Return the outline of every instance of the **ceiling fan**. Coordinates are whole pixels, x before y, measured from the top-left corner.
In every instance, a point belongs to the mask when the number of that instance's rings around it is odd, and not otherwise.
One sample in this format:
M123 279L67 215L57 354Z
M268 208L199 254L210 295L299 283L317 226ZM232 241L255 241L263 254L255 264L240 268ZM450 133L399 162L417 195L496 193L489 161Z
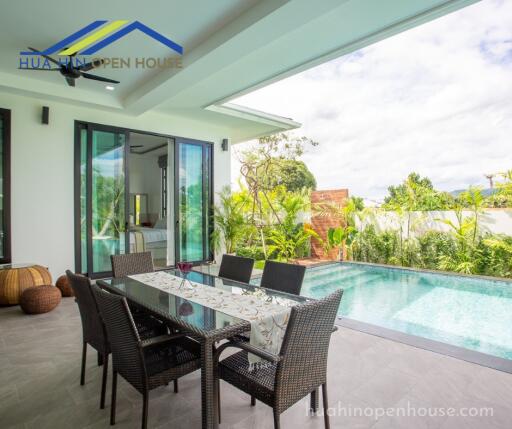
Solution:
M50 71L59 71L66 80L69 86L75 87L75 80L81 77L92 80L117 84L121 82L114 80L99 76L96 76L86 72L101 66L104 62L104 60L100 59L74 67L72 61L75 54L69 56L69 60L65 65L56 60L31 47L27 47L30 51L37 53L51 62L59 66L58 68L29 68L31 69L23 68L20 69L27 70Z

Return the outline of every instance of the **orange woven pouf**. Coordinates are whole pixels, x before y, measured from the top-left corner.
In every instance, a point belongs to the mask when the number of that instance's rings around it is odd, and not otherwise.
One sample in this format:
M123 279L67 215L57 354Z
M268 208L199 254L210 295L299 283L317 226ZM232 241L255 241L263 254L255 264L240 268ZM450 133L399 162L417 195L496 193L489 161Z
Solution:
M50 285L45 285L41 286L31 287L24 290L20 299L20 305L23 311L28 314L42 314L50 311L57 307L61 300L61 294L58 288Z
M60 290L62 297L73 297L74 295L73 289L71 287L69 283L68 279L66 275L62 275L57 279L56 283L56 287Z
M10 264L2 266L0 270L0 305L13 305L18 304L22 293L25 289L33 286L46 285L52 284L52 279L50 274L46 268L40 265L28 264Z

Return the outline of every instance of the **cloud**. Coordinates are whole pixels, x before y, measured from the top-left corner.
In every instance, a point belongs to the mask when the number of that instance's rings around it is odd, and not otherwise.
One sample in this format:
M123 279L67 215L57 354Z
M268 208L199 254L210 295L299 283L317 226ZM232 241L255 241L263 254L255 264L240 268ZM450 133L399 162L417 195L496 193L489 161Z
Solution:
M298 132L319 141L321 145L304 154L304 159L317 178L320 189L349 187L350 193L370 198L383 198L388 185L399 183L412 170L431 178L436 187L445 190L461 189L469 185L488 185L483 174L512 168L512 23L512 1L485 0L476 4L343 57L281 81L240 98L233 102L296 119L304 125ZM236 160L233 174L234 180L238 176Z

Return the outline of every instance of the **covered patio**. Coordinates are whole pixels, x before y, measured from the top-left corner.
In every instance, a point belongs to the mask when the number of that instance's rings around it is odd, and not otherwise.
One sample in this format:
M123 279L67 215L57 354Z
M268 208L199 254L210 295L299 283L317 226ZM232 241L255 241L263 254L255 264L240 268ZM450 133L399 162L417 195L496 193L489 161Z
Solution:
M306 0L235 0L179 2L157 1L146 4L130 1L80 3L50 0L11 2L2 7L0 18L0 110L2 169L1 244L0 269L11 269L10 264L22 264L27 270L36 265L53 284L68 270L98 282L111 277L110 256L160 251L158 268L170 269L185 260L198 265L220 260L223 251L211 251L211 213L222 189L231 184L231 147L235 144L301 127L295 120L229 103L239 96L470 5L477 0L333 0L317 2ZM340 326L332 335L328 359L329 413L332 428L510 428L512 374ZM0 426L5 429L84 428L109 428L110 394L104 410L97 407L102 378L95 351L88 347L85 385L80 385L80 353L83 345L81 317L74 297L59 297L54 309L44 314L25 315L11 295L0 308ZM180 379L179 394L168 384L150 392L148 428L216 427L212 410L213 370L208 359L208 382L197 371ZM103 26L104 31L125 25L147 33L127 32L107 45L101 34L94 36L104 48L99 60L89 56L84 69L22 70L20 58L28 53L58 58L57 46L72 57L80 52L86 28ZM272 409L260 402L251 407L251 397L222 381L222 428L251 429L272 427ZM141 427L140 394L119 376L116 426L122 429ZM282 428L324 428L323 415L311 415L309 397L303 399L282 414ZM221 330L230 322L213 316L212 331ZM85 69L110 80L95 79L82 73ZM158 68L159 58L175 66ZM172 37L175 48L171 55L166 45ZM205 342L211 353L217 343ZM109 371L107 393L113 383Z
M328 373L332 428L393 429L403 428L488 429L508 428L512 409L509 399L512 394L512 375L349 329L342 328L332 336ZM98 409L98 394L101 382L101 368L97 367L95 352L89 347L86 383L83 387L79 385L81 337L80 317L73 298L65 298L59 307L49 314L27 317L17 306L0 310L1 392L2 427L7 429L82 428L108 428L108 399L106 411ZM196 372L180 380L180 393L174 394L170 385L151 392L148 428L182 428L201 427L200 374ZM253 429L272 427L272 412L270 408L260 403L251 408L250 397L223 383L223 422L221 428ZM117 428L140 428L140 395L121 378L119 383ZM309 417L309 401L304 399L282 415L282 427L323 428L323 417ZM451 407L455 416L447 417ZM409 418L399 413L409 413ZM469 416L476 412L483 415Z

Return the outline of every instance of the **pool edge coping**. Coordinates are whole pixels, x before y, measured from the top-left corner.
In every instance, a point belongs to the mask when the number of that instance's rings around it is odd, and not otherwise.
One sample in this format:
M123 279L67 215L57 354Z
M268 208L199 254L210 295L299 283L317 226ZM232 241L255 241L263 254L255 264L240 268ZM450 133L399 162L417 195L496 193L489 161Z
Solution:
M477 274L471 274L461 273L450 271L437 270L418 268L401 266L366 262L358 261L333 261L330 263L337 264L348 264L368 266L375 266L381 268L409 271L416 272L420 272L432 274L443 275L467 278L474 279L478 279L490 281L495 281L508 283L512 284L512 278L503 277L489 276ZM326 263L321 265L327 265Z

